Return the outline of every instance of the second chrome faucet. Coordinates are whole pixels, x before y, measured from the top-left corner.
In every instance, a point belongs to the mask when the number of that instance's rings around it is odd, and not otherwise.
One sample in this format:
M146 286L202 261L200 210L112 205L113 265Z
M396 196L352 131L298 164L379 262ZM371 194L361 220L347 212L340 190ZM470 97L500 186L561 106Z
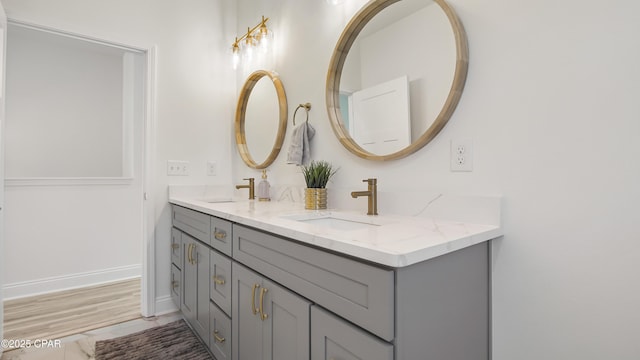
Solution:
M368 183L368 191L355 191L351 192L352 198L356 198L362 196L368 196L368 210L367 215L378 215L377 210L377 178L370 178L362 181Z

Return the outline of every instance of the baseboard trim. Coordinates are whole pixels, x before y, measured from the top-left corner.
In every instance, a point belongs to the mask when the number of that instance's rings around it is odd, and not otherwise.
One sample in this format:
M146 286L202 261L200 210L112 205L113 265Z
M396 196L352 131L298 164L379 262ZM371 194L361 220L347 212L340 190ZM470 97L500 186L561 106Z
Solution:
M174 312L179 311L179 309L172 299L171 295L161 296L156 298L155 305L155 315L158 316Z
M96 271L72 274L33 280L22 282L7 284L3 285L4 300L11 300L31 296L72 289L96 285L140 277L142 272L141 264L137 264Z

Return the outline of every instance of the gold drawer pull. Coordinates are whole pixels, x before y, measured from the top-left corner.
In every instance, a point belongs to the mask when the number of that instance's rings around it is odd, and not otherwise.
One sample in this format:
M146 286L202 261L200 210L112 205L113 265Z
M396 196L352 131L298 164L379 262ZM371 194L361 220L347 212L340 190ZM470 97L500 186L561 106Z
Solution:
M222 231L215 231L214 233L214 237L218 240L222 240L226 238L226 232Z
M265 293L269 290L266 288L262 288L260 294L260 307L259 309L260 313L260 317L263 321L267 319L268 318L268 314L265 314L263 310L264 301L264 297Z
M255 305L255 293L256 289L260 287L260 285L256 283L255 283L252 288L251 301L251 310L254 315L257 314L258 311Z
M191 264L196 265L197 263L197 251L194 258L193 251L198 249L196 244L189 244L191 245L190 252Z
M179 287L179 282L177 281L172 281L172 286L174 289Z
M217 276L213 276L213 278L214 282L218 285L224 285L226 283L224 279L221 279L221 278Z
M224 337L220 337L218 334L218 330L215 330L213 333L213 335L215 339L216 342L220 343L224 343L226 339Z
M180 247L179 244L175 243L174 242L171 246L172 249L178 249Z

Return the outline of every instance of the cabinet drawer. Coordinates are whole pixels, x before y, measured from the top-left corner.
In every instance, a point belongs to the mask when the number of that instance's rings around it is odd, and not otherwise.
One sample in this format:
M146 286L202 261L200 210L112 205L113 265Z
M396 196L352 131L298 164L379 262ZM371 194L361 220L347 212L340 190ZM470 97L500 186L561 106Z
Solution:
M232 279L231 275L232 267L230 259L214 250L210 250L210 299L214 302L227 314L231 314L231 309Z
M179 309L181 307L182 281L181 270L173 264L171 267L171 284L170 282L171 290L171 296L173 301Z
M201 213L182 207L173 204L172 209L172 220L173 226L179 229L197 239L207 244L210 244L210 234L211 220L209 215Z
M233 258L265 275L318 304L353 322L388 341L394 338L394 272L373 266L307 246L269 234L234 224L233 229Z
M171 262L175 265L181 270L183 265L182 262L182 250L181 248L182 244L181 231L175 228L172 228L171 233Z
M311 311L311 360L331 360L335 359L346 360L394 360L394 352L393 345L383 341L338 317L316 306L312 306Z
M209 313L210 317L210 338L209 347L216 360L230 360L231 356L232 344L231 319L218 308L214 303L210 302L210 309Z
M211 238L210 242L211 246L224 254L231 257L232 255L232 223L228 221L220 219L215 217L211 217Z

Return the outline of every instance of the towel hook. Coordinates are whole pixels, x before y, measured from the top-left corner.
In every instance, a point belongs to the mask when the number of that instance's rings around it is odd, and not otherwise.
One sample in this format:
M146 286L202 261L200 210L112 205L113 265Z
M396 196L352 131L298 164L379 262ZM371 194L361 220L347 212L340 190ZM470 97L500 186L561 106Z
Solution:
M304 104L300 104L296 109L294 112L293 119L293 124L295 127L295 121L296 114L299 108L304 108L306 112L306 122L308 122L309 112L309 111L311 108L311 103L306 103Z

